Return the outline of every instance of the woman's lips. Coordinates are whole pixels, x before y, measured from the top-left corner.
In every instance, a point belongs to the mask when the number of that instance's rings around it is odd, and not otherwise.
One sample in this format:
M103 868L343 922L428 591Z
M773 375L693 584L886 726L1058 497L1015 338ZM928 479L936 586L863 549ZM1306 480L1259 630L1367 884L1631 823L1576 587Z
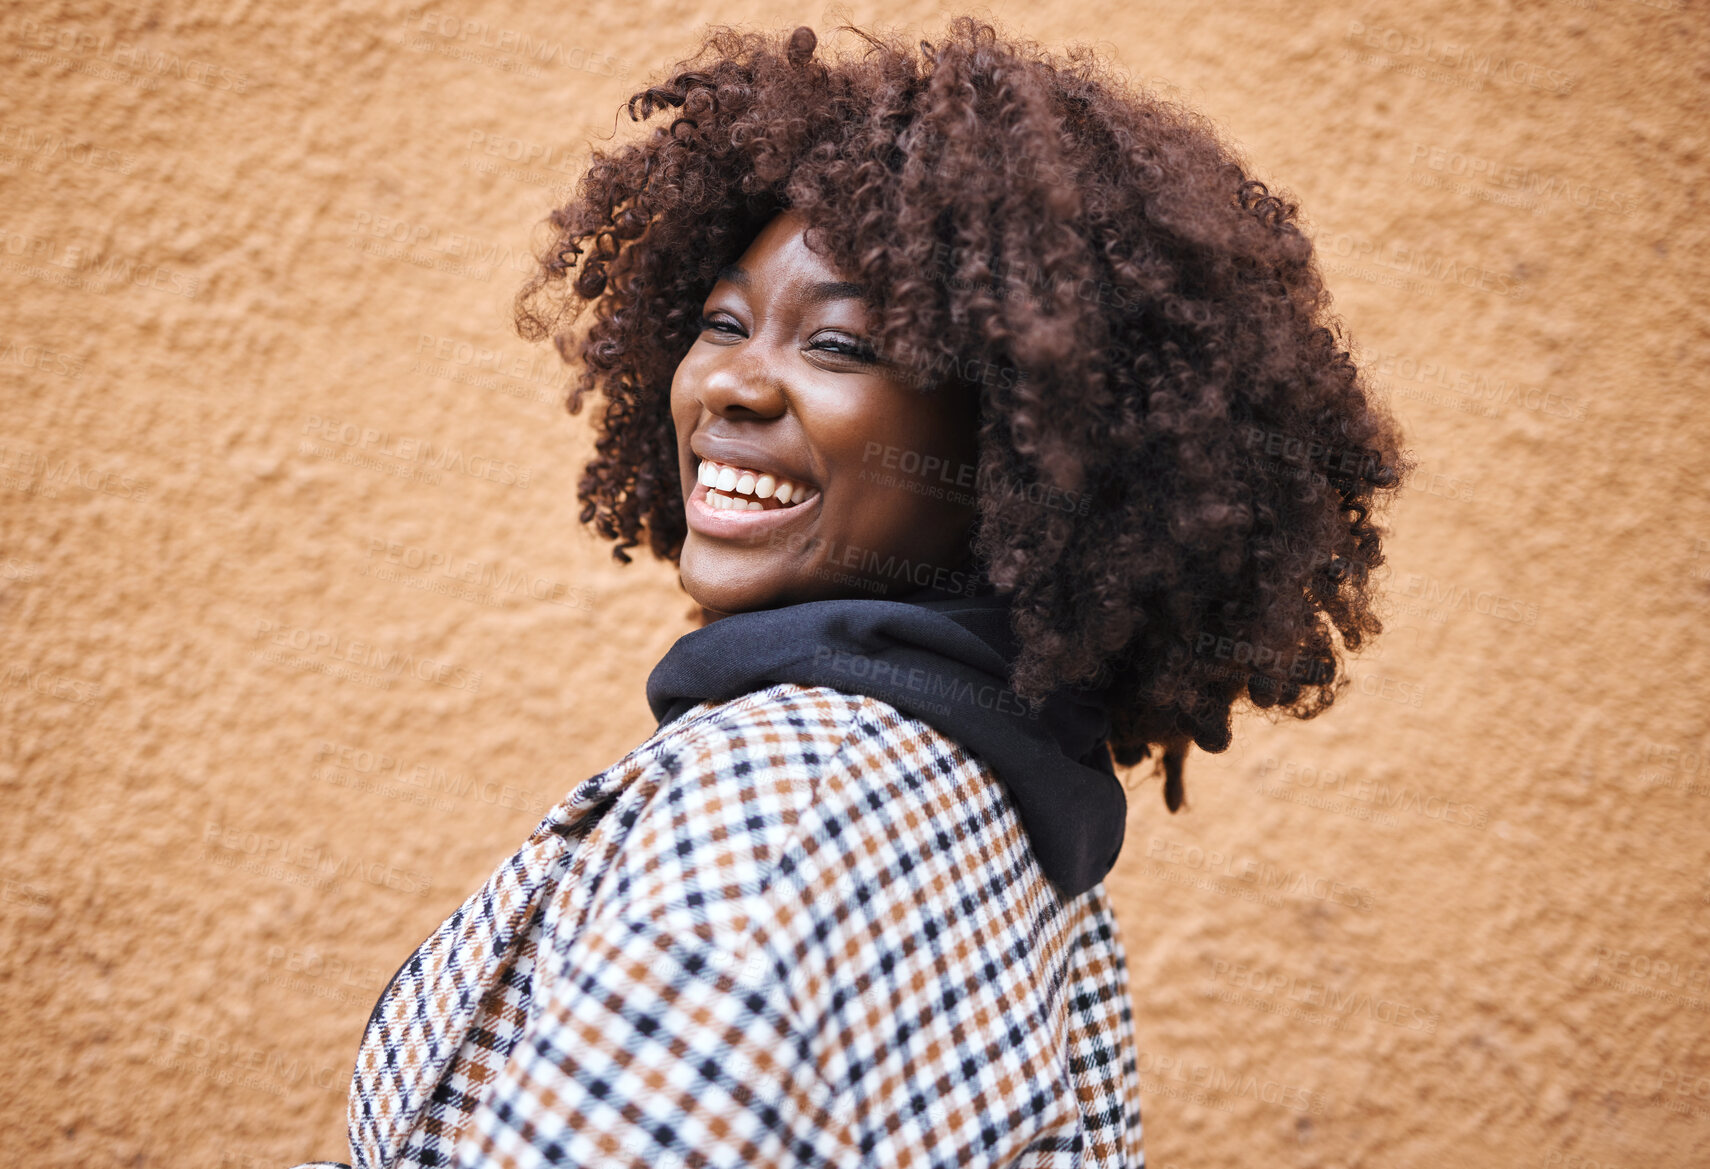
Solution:
M807 500L787 507L758 510L713 508L705 499L709 488L703 483L698 482L686 501L686 520L690 530L705 536L717 538L752 539L765 536L774 530L804 521L807 514L817 514L821 496L817 491Z

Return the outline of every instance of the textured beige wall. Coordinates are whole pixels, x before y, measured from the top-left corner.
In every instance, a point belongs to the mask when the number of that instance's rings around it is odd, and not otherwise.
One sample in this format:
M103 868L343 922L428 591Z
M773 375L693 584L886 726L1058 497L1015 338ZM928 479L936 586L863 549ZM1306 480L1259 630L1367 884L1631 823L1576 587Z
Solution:
M645 673L689 623L671 572L651 562L620 571L574 519L585 422L562 414L551 355L512 338L507 315L533 227L624 97L711 19L828 29L835 15L939 29L938 6L623 5L238 3L110 5L24 0L0 15L0 385L0 876L1 1082L5 1162L33 1166L274 1166L343 1152L345 1084L369 1005L397 962L515 847L548 804L646 735ZM1392 513L1391 634L1356 664L1346 700L1320 721L1277 726L1249 717L1227 755L1191 758L1188 814L1168 817L1153 784L1137 791L1114 888L1132 961L1148 1152L1154 1166L1688 1166L1710 1149L1710 732L1710 513L1704 297L1707 22L1702 0L1268 3L1045 3L991 9L1009 28L1053 44L1098 40L1126 69L1193 100L1308 210L1346 321L1401 416L1422 466ZM462 470L429 467L421 443L461 450Z

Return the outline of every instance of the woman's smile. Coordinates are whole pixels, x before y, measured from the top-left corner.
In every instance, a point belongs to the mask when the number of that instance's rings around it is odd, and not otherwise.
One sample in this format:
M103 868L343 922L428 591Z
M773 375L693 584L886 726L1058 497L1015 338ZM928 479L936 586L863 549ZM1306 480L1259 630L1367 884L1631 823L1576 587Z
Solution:
M804 475L769 466L764 455L754 456L745 452L704 450L696 447L692 439L691 448L700 458L696 478L699 485L708 489L702 496L712 508L740 510L770 510L796 506L818 495L819 489Z
M703 461L701 478L687 498L687 523L692 531L711 537L739 538L745 536L759 536L789 525L804 521L817 510L813 505L820 495L816 488L793 489L789 480L774 489L769 476L763 474L758 477L745 469L737 479L733 469ZM715 485L707 482L708 476L715 478ZM716 485L720 481L730 485L722 488Z
M914 590L921 565L951 571L968 564L967 540L975 514L969 500L880 476L872 451L909 450L939 466L974 462L979 404L975 387L949 384L923 393L898 369L879 360L867 340L869 306L861 288L845 279L806 244L804 219L786 211L767 224L737 262L723 269L704 303L701 334L676 368L671 398L688 530L679 562L684 586L710 617L850 594L884 597Z

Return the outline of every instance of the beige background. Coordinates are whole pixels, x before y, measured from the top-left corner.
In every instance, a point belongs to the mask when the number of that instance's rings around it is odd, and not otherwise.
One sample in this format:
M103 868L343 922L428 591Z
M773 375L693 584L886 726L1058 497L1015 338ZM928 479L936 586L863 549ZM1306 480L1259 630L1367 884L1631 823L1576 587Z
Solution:
M512 336L507 316L537 222L624 98L714 19L775 25L900 22L931 36L949 9L927 4L570 6L455 0L441 6L252 2L126 6L25 0L0 16L0 373L5 409L0 436L0 959L5 1161L28 1166L281 1166L310 1156L343 1157L346 1079L370 1004L396 964L525 836L545 807L649 733L644 676L689 621L670 570L649 561L620 571L574 519L586 423L561 412L556 359ZM1306 209L1346 320L1422 462L1391 514L1390 635L1354 664L1345 701L1312 724L1245 719L1228 754L1190 758L1188 814L1167 816L1154 781L1139 776L1114 891L1133 968L1148 1155L1153 1166L1688 1166L1710 1149L1710 732L1710 510L1704 302L1707 18L1700 0L1463 3L1043 2L988 10L1049 45L1096 40L1129 73L1195 103Z

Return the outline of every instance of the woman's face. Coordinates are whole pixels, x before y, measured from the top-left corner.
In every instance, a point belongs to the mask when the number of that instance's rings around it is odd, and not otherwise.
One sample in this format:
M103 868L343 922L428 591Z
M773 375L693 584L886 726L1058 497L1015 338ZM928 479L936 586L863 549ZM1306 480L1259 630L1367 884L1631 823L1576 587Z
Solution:
M930 584L956 592L966 587L965 541L971 524L978 401L972 388L921 393L867 351L868 311L860 290L804 245L802 218L787 211L770 222L734 265L723 271L704 304L702 331L674 373L671 401L689 527L679 560L683 586L710 617L824 598L893 596Z

